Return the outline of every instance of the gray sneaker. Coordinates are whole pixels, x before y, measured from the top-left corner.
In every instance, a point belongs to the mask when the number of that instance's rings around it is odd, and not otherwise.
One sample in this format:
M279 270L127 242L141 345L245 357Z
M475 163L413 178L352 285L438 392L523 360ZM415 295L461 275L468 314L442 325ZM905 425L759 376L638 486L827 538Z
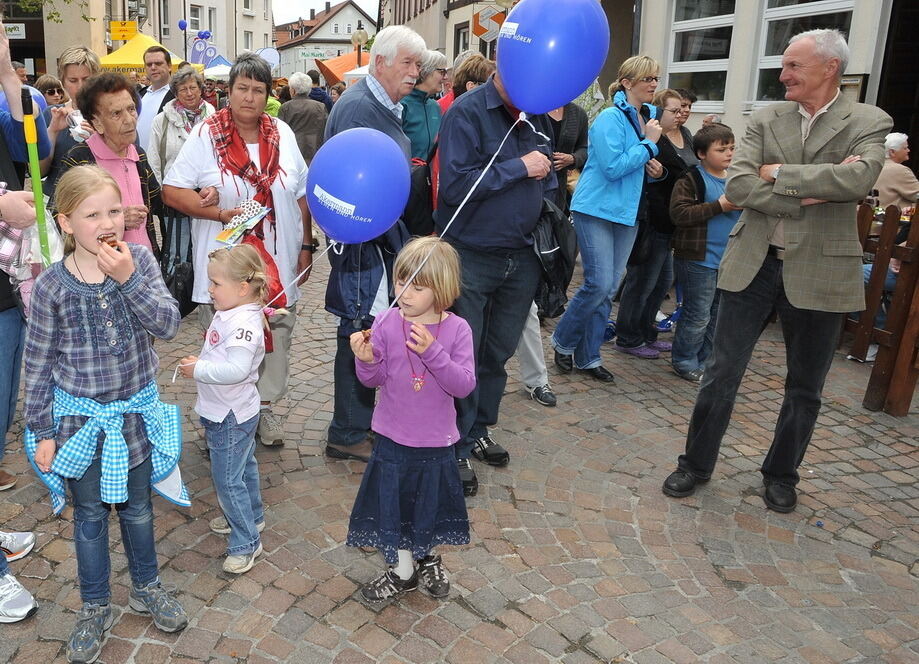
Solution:
M11 623L19 621L34 615L37 610L37 604L32 596L16 579L11 573L0 575L0 623Z
M225 516L219 516L209 521L209 527L211 531L217 534L230 534L231 528ZM264 520L256 524L257 531L260 533L264 531L266 525Z
M256 434L256 438L265 446L276 446L283 445L284 441L283 424L283 419L270 411L263 409L260 413L260 419Z
M100 653L105 632L112 626L114 619L109 604L103 605L84 603L79 616L67 644L66 651L67 660L72 663L89 664L97 659Z
M162 585L158 579L147 586L139 589L133 587L130 593L129 604L131 609L140 613L150 613L157 628L165 632L170 633L179 631L186 627L188 622L187 616L181 604Z

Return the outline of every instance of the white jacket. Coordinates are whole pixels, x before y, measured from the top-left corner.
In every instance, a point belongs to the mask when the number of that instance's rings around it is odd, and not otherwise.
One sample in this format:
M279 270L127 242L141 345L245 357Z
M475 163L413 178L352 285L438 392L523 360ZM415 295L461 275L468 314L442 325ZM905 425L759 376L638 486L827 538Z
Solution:
M163 111L154 118L151 128L151 133L147 153L147 159L157 179L161 184L189 135L185 132L185 123L181 113L175 109L176 100L171 100L164 105ZM199 123L209 116L215 113L215 109L208 102L204 102L204 110Z

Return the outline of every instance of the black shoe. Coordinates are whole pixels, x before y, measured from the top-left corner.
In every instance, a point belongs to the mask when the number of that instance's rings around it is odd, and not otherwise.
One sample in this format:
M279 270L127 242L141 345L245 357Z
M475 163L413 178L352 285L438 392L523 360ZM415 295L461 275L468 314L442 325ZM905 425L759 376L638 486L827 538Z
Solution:
M673 368L674 373L685 380L697 383L701 383L703 376L703 370L698 368L688 371L683 371Z
M478 481L474 470L471 465L469 459L457 459L464 496L476 496L478 488Z
M531 389L527 388L531 398L542 405L549 407L555 407L557 404L556 396L549 385L547 384Z
M614 375L602 366L598 366L591 368L582 370L583 372L600 381L606 383L613 383L615 379Z
M790 513L795 509L797 502L797 497L795 488L791 486L784 484L773 483L766 486L763 498L767 508L782 513Z
M560 354L558 350L554 350L554 361L559 370L565 373L570 373L573 369L573 355Z
M670 474L665 480L662 486L662 490L664 494L672 497L685 497L694 494L696 484L703 483L708 480L702 480L698 479L690 473L682 470L677 470Z
M492 440L487 433L485 436L475 439L472 451L473 456L478 460L492 466L501 467L508 465L509 461L509 454L503 447Z
M393 569L389 569L372 581L365 585L361 589L361 594L366 601L373 602L379 602L405 593L414 590L418 587L418 574L416 570L410 579L404 580L397 575Z
M443 568L440 555L430 555L418 561L417 575L420 589L432 597L437 598L443 598L449 596L450 586L450 582Z

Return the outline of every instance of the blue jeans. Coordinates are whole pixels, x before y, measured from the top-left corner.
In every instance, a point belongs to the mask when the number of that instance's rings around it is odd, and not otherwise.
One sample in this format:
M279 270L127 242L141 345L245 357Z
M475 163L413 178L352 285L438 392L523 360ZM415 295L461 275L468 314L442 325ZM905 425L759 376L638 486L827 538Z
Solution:
M779 314L786 350L786 375L784 399L777 420L773 441L761 467L764 483L794 486L799 482L798 468L809 444L820 408L823 385L832 362L845 314L795 308L786 298L782 278L782 261L767 256L757 275L742 292L722 291L711 360L706 368L691 418L684 454L679 457L678 468L700 479L709 479L715 466L721 442L730 420L737 392L757 341L774 310Z
M883 287L883 293L886 295L892 294L896 287L897 277L897 273L895 273L888 267ZM878 309L875 318L874 327L881 329L885 329L886 325L888 302L884 301ZM867 263L863 268L864 282L866 286L869 282L873 265ZM859 313L854 317L858 320Z
M657 340L658 331L655 325L656 316L667 293L672 286L674 277L671 247L672 234L665 234L648 228L650 250L647 257L643 262L628 266L624 280L616 323L617 344L622 347L633 348L653 343Z
M455 448L457 459L469 458L474 440L487 434L489 426L497 422L499 409L507 378L505 364L515 353L540 279L541 269L533 247L495 251L486 251L455 245L460 257L462 269L462 293L453 306L453 311L467 322L472 330L476 363L477 386L467 398L457 399L457 422L460 438Z
M110 601L110 568L108 522L111 506L100 499L101 444L92 462L82 478L68 480L74 507L74 537L82 602L105 604ZM128 472L128 501L116 505L130 576L135 587L144 587L158 578L158 566L156 558L150 483L152 464L150 457Z
M574 366L581 369L593 368L601 365L600 349L612 306L613 298L618 287L634 242L637 231L637 226L627 226L577 212L572 212L583 266L584 281L582 286L570 301L552 336L552 344L560 354L573 355Z
M375 390L364 386L357 378L353 351L350 346L349 335L357 330L350 320L341 319L337 335L337 347L334 363L334 405L333 416L328 429L327 438L328 442L335 445L348 446L359 444L367 438L370 431L375 399Z
M253 552L259 547L260 539L256 524L264 521L264 513L260 490L260 482L258 466L255 456L255 434L259 421L258 415L238 424L232 410L222 422L217 423L202 417L201 422L204 427L206 443L210 452L211 472L219 505L226 518L231 530L228 540L227 555L245 555Z
M18 396L22 353L25 327L21 313L17 306L0 312L0 428L0 462L2 462L5 453L6 435L12 423L15 413Z
M676 258L674 264L677 282L682 288L683 299L681 313L676 326L671 356L673 369L681 373L687 373L697 369L704 370L706 362L711 354L720 296L716 288L717 284L718 271L693 261Z

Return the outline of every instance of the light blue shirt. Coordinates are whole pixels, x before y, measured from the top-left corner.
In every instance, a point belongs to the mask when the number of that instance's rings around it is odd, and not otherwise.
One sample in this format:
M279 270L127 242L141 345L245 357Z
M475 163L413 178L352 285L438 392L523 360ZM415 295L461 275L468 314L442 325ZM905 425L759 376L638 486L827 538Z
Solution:
M401 123L403 109L401 102L393 102L379 81L373 75L368 75L365 80L371 92L374 96L381 104L392 112Z

